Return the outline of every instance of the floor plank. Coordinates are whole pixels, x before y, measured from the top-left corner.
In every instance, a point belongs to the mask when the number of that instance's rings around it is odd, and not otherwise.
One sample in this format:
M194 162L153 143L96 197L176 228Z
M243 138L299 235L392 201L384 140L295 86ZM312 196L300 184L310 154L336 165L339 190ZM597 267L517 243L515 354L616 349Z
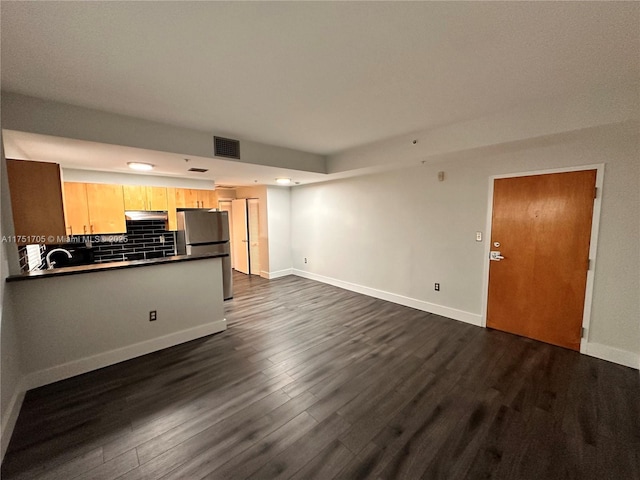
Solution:
M103 479L136 480L219 479L467 479L640 479L640 378L637 371L507 333L484 329L294 276L270 281L235 273L235 298L224 303L229 330L27 392L0 474L4 480Z

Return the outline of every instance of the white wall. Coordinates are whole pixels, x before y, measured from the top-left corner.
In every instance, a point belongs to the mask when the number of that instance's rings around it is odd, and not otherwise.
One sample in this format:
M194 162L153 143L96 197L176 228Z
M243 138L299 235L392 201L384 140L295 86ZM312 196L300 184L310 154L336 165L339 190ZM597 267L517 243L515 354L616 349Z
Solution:
M267 187L268 232L269 244L269 261L270 269L268 278L275 278L290 274L292 265L291 250L291 211L290 207L291 191L290 187Z
M467 151L449 156L447 161L372 175L294 188L291 195L292 255L294 271L301 274L475 323L482 317L484 244L475 242L475 232L486 230L489 177L493 175L590 164L606 163L598 255L596 263L592 317L588 340L592 354L638 368L640 349L640 306L638 301L640 261L640 205L638 124L631 122L505 145L502 149ZM445 182L437 182L437 171L445 170ZM434 292L433 282L441 282L441 292ZM386 152L390 162L394 162L391 149Z
M13 305L5 289L5 279L10 273L14 273L18 270L17 249L14 243L2 242L0 246L0 299L2 303L0 310L0 393L1 432L0 443L0 462L4 455L15 424L24 395L21 383L23 376L15 322L16 317L13 311ZM14 235L4 150L2 148L0 168L0 209L1 213L0 230L0 237Z
M11 282L6 285L6 290L12 296L15 317L20 319L17 329L27 387L32 388L131 358L226 329L223 304L221 258L213 258L132 268ZM157 321L149 322L150 310L157 310Z

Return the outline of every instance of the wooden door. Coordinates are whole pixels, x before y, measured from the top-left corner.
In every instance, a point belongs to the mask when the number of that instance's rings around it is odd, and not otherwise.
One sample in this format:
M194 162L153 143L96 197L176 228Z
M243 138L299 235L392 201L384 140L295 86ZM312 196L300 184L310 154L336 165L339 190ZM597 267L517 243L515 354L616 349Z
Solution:
M147 186L146 189L147 209L153 211L168 211L168 205L167 188L161 187Z
M500 179L495 180L494 185L491 243L491 250L500 252L503 259L490 261L487 318L487 327L497 329L579 351L585 294L596 178L596 170L583 171Z
M245 198L237 200L232 200L233 243L234 249L235 270L249 275L249 258L248 237L247 214L247 206Z
M147 196L146 187L142 186L128 185L123 185L123 190L124 206L125 210L147 210Z
M249 273L253 275L260 275L260 253L259 230L259 199L248 199L247 202L248 226L249 254Z
M68 182L64 182L64 201L65 219L68 235L82 235L90 233L90 223L86 187L86 183Z
M90 233L95 234L126 233L126 226L123 190L122 185L96 184L86 184L90 223Z
M65 236L65 229L62 193L59 165L54 163L18 160L7 160L7 170L15 233L19 244L40 243L57 243L57 236ZM54 237L53 242L48 237Z

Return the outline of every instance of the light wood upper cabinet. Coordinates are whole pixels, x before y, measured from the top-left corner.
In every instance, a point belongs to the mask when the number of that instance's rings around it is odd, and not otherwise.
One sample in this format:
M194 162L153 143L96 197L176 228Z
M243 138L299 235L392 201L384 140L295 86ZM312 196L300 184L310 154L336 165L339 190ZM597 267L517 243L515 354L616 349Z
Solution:
M64 188L65 192L65 208L68 233L75 235L90 234L126 233L126 227L123 185L116 185L85 183L65 182Z
M159 211L168 211L168 199L167 188L163 187L146 186L146 195L148 210ZM174 196L174 202L175 200L175 194Z
M124 201L122 185L94 184L86 184L87 194L87 201L89 208L89 215L91 226L90 233L94 234L117 233L122 233L126 232L126 226Z
M89 209L87 201L86 183L64 182L64 205L66 229L68 235L79 235L88 234L90 231Z
M198 208L217 208L217 199L215 194L215 190L197 190L198 204Z
M7 160L7 171L10 191L15 232L16 237L35 237L34 241L28 238L17 239L19 244L38 243L57 243L57 238L53 241L47 240L47 237L56 237L65 235L64 215L60 172L59 165L54 163L16 160Z
M95 234L118 233L126 232L126 221L124 217L124 210L168 211L167 230L177 230L177 208L217 208L215 191L166 187L77 183L66 182L64 186L65 196L65 206L68 234Z
M215 192L214 190L175 188L176 193L175 196L177 208L217 208L217 202Z
M176 199L176 188L170 187L166 188L167 198L167 211L168 213L167 230L172 231L177 230L177 222Z
M147 210L147 196L146 187L142 186L127 185L123 185L123 189L124 207L125 210Z
M198 199L197 190L191 189L179 188L175 188L175 199L177 208L198 208Z
M123 185L123 193L125 210L152 211L167 211L167 188L163 187L145 186Z

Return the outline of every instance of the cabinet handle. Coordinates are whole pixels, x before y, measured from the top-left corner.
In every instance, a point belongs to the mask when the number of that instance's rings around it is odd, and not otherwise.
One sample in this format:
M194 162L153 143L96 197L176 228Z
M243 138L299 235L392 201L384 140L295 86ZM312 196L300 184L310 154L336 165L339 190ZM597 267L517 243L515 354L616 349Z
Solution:
M85 235L87 232L87 226L85 225L83 225L83 231Z
M94 226L92 225L91 224L90 229L90 230L93 235L94 231Z

